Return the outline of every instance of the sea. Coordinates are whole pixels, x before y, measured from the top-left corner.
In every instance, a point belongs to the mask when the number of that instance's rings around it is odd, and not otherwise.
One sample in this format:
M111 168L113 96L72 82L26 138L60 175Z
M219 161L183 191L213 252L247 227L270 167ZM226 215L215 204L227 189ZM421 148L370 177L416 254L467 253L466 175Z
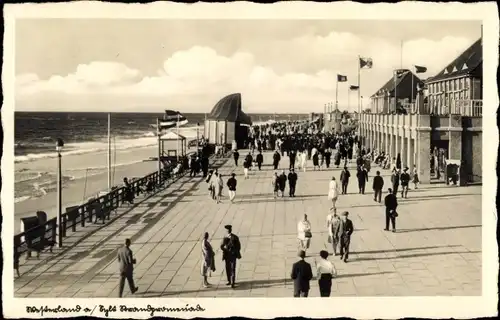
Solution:
M104 152L108 149L108 113L93 113L83 112L79 113L57 112L15 112L15 202L18 203L36 197L43 196L54 189L56 177L53 167L53 161L48 166L49 159L57 157L55 149L56 139L60 137L64 142L63 156L74 156L81 155L80 159L92 159L91 154L95 153ZM145 160L134 155L132 151L137 148L153 147L157 144L156 131L155 127L157 118L161 118L164 114L146 113L110 113L110 120L112 147L114 153L119 152L125 153L129 151L129 156L118 159L114 166L121 166L128 165ZM86 160L84 165L80 165L71 172L66 170L63 174L63 185L85 176L103 173L106 169L106 163L93 164ZM196 138L197 126L203 127L205 113L183 113L189 122L178 130L189 140ZM304 114L250 114L255 125L272 120L304 119Z

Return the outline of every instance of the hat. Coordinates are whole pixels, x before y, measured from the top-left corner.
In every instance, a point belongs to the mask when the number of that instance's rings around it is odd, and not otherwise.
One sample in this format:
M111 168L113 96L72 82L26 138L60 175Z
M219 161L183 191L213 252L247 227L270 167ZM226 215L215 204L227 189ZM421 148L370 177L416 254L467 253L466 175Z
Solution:
M345 211L340 214L343 216L348 216L349 213L346 211Z
M231 176L234 177L235 175L234 171L232 174L231 172Z
M225 227L223 227L229 231L233 230L232 229L232 225L225 225Z

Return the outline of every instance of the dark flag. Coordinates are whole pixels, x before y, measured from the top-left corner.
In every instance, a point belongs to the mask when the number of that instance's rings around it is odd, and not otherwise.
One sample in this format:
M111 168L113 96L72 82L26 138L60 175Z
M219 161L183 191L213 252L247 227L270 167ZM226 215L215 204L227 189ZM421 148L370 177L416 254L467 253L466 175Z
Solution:
M337 81L340 82L347 82L347 76L342 75L338 74L337 77Z
M365 68L368 69L373 67L373 63L372 58L361 58L360 56L359 61L360 70L361 69Z
M415 65L414 68L415 66L415 72L418 73L423 73L427 72L427 68L423 66L419 66Z
M359 86L351 85L349 89L353 91L355 91L359 89Z
M188 122L187 118L179 112L178 111L170 110L165 110L164 118L159 120L159 130L164 130L172 128L178 126L176 125L181 126L187 124Z

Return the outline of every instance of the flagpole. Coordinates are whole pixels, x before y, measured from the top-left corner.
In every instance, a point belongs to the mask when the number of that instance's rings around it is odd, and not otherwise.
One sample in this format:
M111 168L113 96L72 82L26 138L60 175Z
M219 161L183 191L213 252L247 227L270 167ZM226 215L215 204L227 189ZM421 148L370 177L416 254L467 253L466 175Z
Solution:
M158 180L161 180L161 152L161 134L160 125L160 121L157 117L157 132L158 148L157 152L158 152L157 166L158 174Z
M360 71L361 67L360 62L361 57L358 54L358 113L361 113L361 107L360 90L361 90L360 83Z
M413 72L417 73L416 72L416 69L414 65L412 65L412 75L411 90L412 90L411 93L410 104L413 103L414 95L414 76Z
M347 91L348 95L347 93L347 98L348 106L347 106L348 108L347 109L349 113L350 107L350 86L348 86Z
M337 75L336 90L336 99L335 106L335 110L338 110L338 81L339 83L338 79L338 75Z
M177 140L176 138L177 142L177 160L178 162L180 157L179 154L179 120L180 116L178 112L177 117L177 121L176 125L177 129Z
M397 114L397 75L397 71L393 71L394 87L394 102L395 102L394 106L394 110Z
M111 191L112 185L112 179L111 168L112 164L111 157L111 116L109 112L108 114L108 191Z

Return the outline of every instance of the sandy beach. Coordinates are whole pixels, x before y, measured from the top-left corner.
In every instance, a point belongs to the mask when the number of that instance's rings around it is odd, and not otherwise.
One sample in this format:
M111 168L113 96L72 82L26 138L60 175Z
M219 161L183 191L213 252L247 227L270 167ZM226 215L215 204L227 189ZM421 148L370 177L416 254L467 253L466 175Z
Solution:
M86 171L86 168L95 168L89 175L82 174L73 180L64 183L62 196L63 204L63 212L65 207L82 204L84 200L98 193L107 189L108 183L107 181L108 177L106 168L107 162L107 152L100 152L80 155L69 155L62 158L62 164L63 176L74 176L75 172ZM117 161L114 170L113 185L120 185L124 177L141 177L153 172L157 169L157 163L154 161L142 161L151 157L155 157L157 153L157 147L146 147L126 150L117 152L116 157ZM55 188L46 188L47 193L43 196L29 199L15 204L15 233L19 232L20 228L20 218L33 215L40 210L46 212L49 218L56 217L56 205L57 197ZM20 163L15 164L16 171L24 169L35 170L49 172L55 172L57 164L55 158L50 158L33 161Z

